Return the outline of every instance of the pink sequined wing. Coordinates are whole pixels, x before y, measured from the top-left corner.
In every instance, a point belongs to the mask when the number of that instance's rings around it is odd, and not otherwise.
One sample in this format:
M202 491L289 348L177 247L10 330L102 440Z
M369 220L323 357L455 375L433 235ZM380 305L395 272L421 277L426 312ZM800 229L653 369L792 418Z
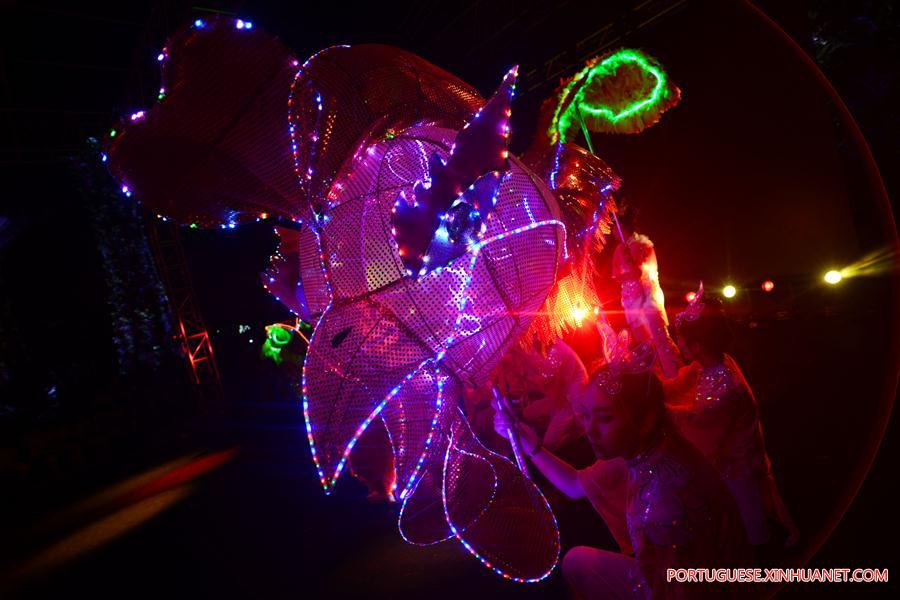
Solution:
M288 218L299 216L302 204L292 167L286 103L297 62L277 39L256 28L236 27L236 19L222 17L199 20L170 39L160 54L162 88L157 103L151 108L133 113L110 131L105 140L109 169L129 195L132 191L150 210L185 224L226 227L257 219L263 214Z
M304 409L311 449L323 487L329 491L336 482L356 441L407 379L414 375L430 353L420 342L398 326L398 319L370 300L364 299L348 305L329 307L322 316L312 337L303 370Z
M262 275L263 283L266 290L293 313L307 322L314 323L327 306L330 298L318 250L318 243L314 233L308 225L299 225L296 229L275 225L274 229L279 238L279 245L276 252L270 260L270 265Z
M415 485L426 463L439 413L445 400L448 375L440 371L432 361L426 361L415 373L411 379L404 381L401 388L387 403L382 412L382 417L390 438L393 450L396 488L396 493L399 498L405 498Z
M385 45L366 44L354 46L336 46L320 51L303 64L292 85L290 97L290 124L296 174L311 212L320 214L327 209L333 184L340 173L373 141L389 137L417 122L426 122L456 129L483 104L483 100L473 88L442 69L407 51Z

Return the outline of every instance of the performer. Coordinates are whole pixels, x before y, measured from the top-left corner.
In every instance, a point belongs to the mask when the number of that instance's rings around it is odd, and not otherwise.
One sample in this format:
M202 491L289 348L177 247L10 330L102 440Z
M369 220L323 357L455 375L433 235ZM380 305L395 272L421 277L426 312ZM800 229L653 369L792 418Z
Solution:
M587 371L575 351L562 340L556 340L547 349L537 339L527 349L514 345L500 363L495 380L498 390L521 410L521 419L532 427L540 436L542 445L555 451L581 436L581 430L572 410L572 400L587 381Z
M676 316L675 327L679 348L689 364L681 368L677 376L664 382L667 406L673 422L685 438L695 445L718 471L738 503L750 543L754 545L764 545L772 538L766 517L775 518L787 531L786 547L795 544L799 537L799 531L777 489L766 448L756 400L736 361L726 353L732 335L720 300L703 294L702 287L686 310Z
M635 340L652 344L656 348L662 373L668 378L674 377L680 365L677 349L668 334L668 320L665 309L665 297L659 282L658 263L654 246L650 238L634 230L635 209L631 207L620 216L618 222L625 241L616 246L613 257L612 276L621 284L621 300L627 323Z
M590 497L599 492L599 499L606 499L607 513L615 512L615 499L605 491L615 487L615 461L625 467L624 516L634 557L590 547L575 547L563 557L562 572L577 598L619 597L658 598L725 596L721 586L693 584L689 589L678 583L665 581L667 568L746 566L748 550L737 507L717 473L672 426L665 412L662 384L646 364L642 373L613 366L602 367L578 397L575 409L600 462L580 472L545 448L531 428L501 411L496 412L495 429L504 437L511 426L536 467L561 491L572 498ZM614 520L606 520L616 539L620 538L621 525ZM605 519L610 517L597 507Z

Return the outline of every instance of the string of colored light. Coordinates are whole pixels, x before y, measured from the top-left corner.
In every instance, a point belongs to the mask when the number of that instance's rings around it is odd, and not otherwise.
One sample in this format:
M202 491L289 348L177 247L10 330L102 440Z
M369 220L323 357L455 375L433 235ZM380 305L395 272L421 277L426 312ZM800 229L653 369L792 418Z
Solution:
M419 458L412 472L399 496L400 500L405 499L416 480L422 466L428 454L432 441L443 402L443 389L445 378L441 376L439 367L435 365L434 372L437 388L434 414L429 428L429 432L426 438L425 443Z
M165 63L170 57L168 46L164 46L155 58L160 65L160 75L163 82L157 94L157 104L163 101L166 96L166 88L164 84L166 80ZM254 27L252 22L237 18L233 20L234 28L241 30L250 30ZM129 115L129 121L135 124L145 120L148 111L139 110ZM127 182L119 181L121 191L125 197L131 198L134 191ZM207 25L205 20L197 18L192 25L192 29L206 29ZM221 229L235 229L236 223L231 219L227 224L220 224ZM116 128L111 128L107 134L110 139L115 138L119 132ZM109 160L107 152L100 152L100 160L105 163ZM158 213L156 217L164 222L168 221L169 217ZM269 217L265 212L256 217L257 221ZM189 228L197 228L197 223L191 223ZM110 173L115 178L114 174Z
M293 78L288 97L288 123L294 171L302 188L309 194L309 182L314 174L311 164L313 159L312 153L308 158L305 173L301 176L301 170L298 143L296 136L298 126L294 121L295 117L293 109L295 91L299 80L310 63L319 56L336 48L349 48L349 45L334 45L318 51L306 59L298 69ZM319 127L321 120L323 109L321 93L317 93L316 97L318 113L311 140L315 145L318 141ZM296 59L293 66L297 66Z
M521 583L535 583L541 581L550 575L558 562L560 550L560 545L558 537L555 544L556 556L550 568L540 576L532 578L522 578L511 575L494 565L484 557L467 541L453 523L449 513L446 491L447 471L450 452L453 447L453 435L451 431L450 437L444 459L443 471L442 502L445 516L450 530L468 552L476 558L485 566L505 579ZM542 500L554 521L554 528L558 532L558 524L548 502L539 488L532 483L533 488ZM481 446L485 452L492 454L501 460L509 462L506 458Z
M325 478L324 473L317 455L309 412L308 391L308 365L310 353L308 351L304 362L301 374L301 386L302 406L308 441L312 459L318 473L320 482L326 494L330 493L329 486ZM321 317L310 337L308 348L312 348L317 333L321 325L322 320ZM330 311L332 304L330 300L322 315L323 318Z
M474 523L489 510L495 500L500 481L495 467L487 458L466 450L460 447L453 447L451 444L452 440L452 436L448 443L448 448L452 448L457 452L481 461L488 465L492 472L493 480L491 495L484 504L479 513L470 520L469 526ZM465 532L466 528L456 528L459 533ZM443 501L444 495L441 496Z
M445 537L431 542L418 542L411 540L405 535L402 525L406 507L409 500L413 497L422 479L417 479L412 490L406 497L402 503L398 520L398 529L404 541L411 544L421 546L427 546L436 544L449 539L455 537L452 531ZM472 523L478 520L490 507L496 497L496 493L499 485L499 481L494 466L485 458L476 454L466 451L461 448L455 448L456 451L485 462L490 468L493 474L493 483L491 496L482 508L478 515L472 518Z
M509 122L511 111L507 106L503 119L499 123L499 134L505 141L504 147L501 151L500 156L505 161L509 156L509 152L506 147L511 133ZM486 207L484 211L479 207L477 197L474 198L472 204L479 217L484 221L485 215L489 216L495 202L499 188L502 183L502 178L492 199L491 206ZM420 277L435 269L428 266L431 260L429 251L430 244L419 257L422 263L417 273ZM465 202L469 193L475 190L477 179L463 192L458 194L456 198L450 202L450 209L458 202ZM399 244L396 227L392 226L391 230L399 249L401 257L409 256L412 249ZM398 196L391 212L395 214L402 203L403 208L411 207L402 191ZM451 162L457 148L456 139L451 145L449 154L446 159L439 157L441 166L445 167ZM517 77L518 67L514 65L504 76L501 87L509 82L510 78ZM480 119L485 107L481 107L461 129L466 130L476 120ZM444 212L438 216L438 225L435 234L440 233L448 217L448 213ZM515 95L515 82L513 82L507 91L509 103ZM412 208L419 208L418 199L414 193ZM480 177L490 175L496 176L499 172L497 170L484 174ZM430 185L426 182L422 184L425 190L429 189ZM412 269L406 268L407 275L413 275ZM414 191L418 189L420 181L413 186Z

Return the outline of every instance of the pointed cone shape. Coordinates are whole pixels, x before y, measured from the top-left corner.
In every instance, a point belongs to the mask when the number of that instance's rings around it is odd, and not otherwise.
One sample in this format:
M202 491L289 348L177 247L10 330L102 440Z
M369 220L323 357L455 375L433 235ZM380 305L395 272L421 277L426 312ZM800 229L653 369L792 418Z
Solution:
M396 240L401 251L406 268L417 274L422 267L425 253L440 222L440 218L460 195L481 176L492 171L505 172L508 168L508 152L510 105L513 96L518 67L514 67L507 74L495 93L458 133L446 162L433 156L429 162L431 182L429 186L415 186L415 201L405 210L398 209L394 214L393 222ZM486 217L486 213L491 207L482 206L482 217Z

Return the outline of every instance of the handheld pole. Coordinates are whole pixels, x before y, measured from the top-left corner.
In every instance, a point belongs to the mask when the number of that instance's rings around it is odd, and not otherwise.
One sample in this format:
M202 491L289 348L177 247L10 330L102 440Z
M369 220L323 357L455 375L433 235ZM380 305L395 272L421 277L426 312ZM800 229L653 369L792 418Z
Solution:
M531 479L519 442L518 437L512 427L507 430L507 436L511 446L515 460L519 469L527 478ZM512 412L508 403L500 394L496 387L492 387L492 391L495 399L496 408L512 416Z
M579 103L577 112L584 137L589 151L594 154L590 133L586 125L581 109L581 105ZM610 211L610 213L616 226L617 232L621 242L625 245L625 238L615 211Z

